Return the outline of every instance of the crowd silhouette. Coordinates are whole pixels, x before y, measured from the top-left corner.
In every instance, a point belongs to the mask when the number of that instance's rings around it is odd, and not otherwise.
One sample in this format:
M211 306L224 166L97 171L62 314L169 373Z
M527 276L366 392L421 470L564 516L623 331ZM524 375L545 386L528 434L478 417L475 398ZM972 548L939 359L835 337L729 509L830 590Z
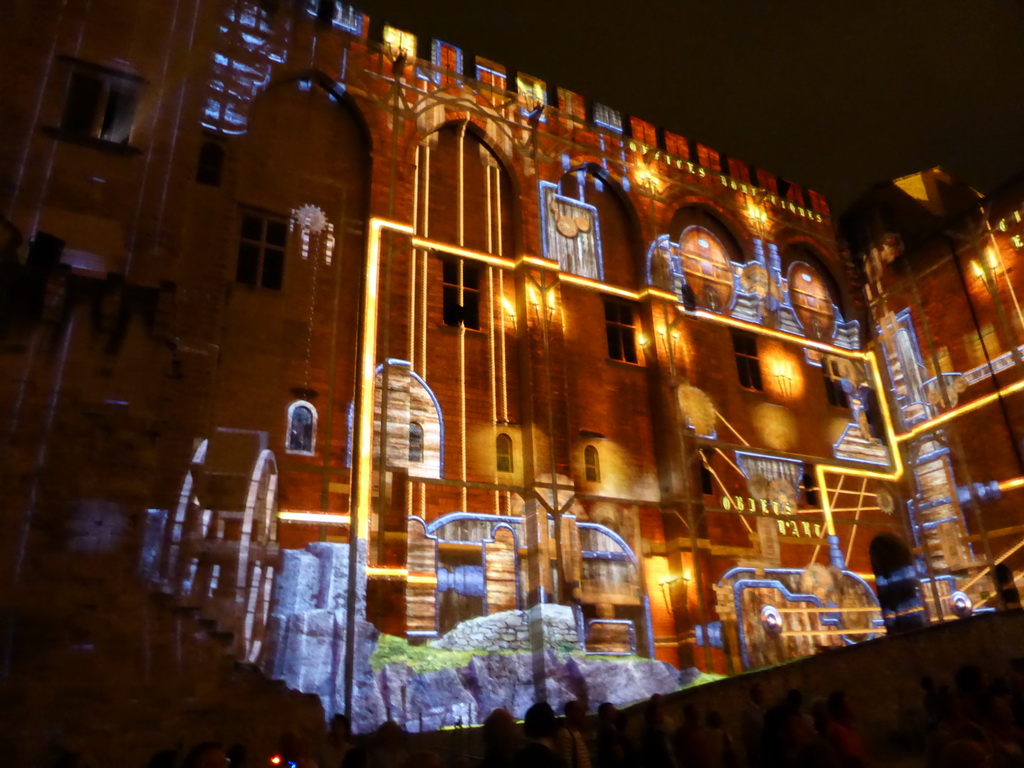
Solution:
M529 708L521 724L506 709L496 709L482 722L480 755L418 749L398 724L388 721L374 733L354 738L344 715L335 715L319 748L290 731L281 735L277 755L254 763L244 745L203 742L187 750L165 749L153 755L147 768L245 768L268 765L280 768L871 768L894 763L932 768L1024 768L1024 675L1014 668L1004 675L987 675L979 666L962 665L947 683L922 677L919 700L901 710L899 722L868 740L859 728L854 706L842 689L808 700L800 690L788 690L771 703L759 681L751 684L735 722L728 722L718 710L698 707L692 694L680 709L658 694L638 706L630 717L610 702L600 703L593 718L585 701L568 701L559 717L548 703L538 702ZM52 765L56 768L95 768L83 756L63 751ZM885 755L872 754L869 745L886 744Z

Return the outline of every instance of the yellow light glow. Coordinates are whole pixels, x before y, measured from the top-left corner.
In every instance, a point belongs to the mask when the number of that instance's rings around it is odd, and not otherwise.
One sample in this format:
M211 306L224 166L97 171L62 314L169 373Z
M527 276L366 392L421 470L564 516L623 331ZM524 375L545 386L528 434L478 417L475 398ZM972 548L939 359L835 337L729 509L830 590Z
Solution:
M977 409L998 400L1002 396L1012 394L1024 388L1024 380L1020 380L1001 389L981 397L964 405L946 412L928 421L918 425L909 431L896 436L896 440L903 441L913 438L923 433L930 431L943 424L959 416Z
M406 568L390 567L377 567L371 566L366 569L368 577L393 578L400 578L404 579L408 577L408 572Z
M409 574L406 579L408 584L417 584L431 586L437 586L437 579L436 575L422 574Z
M751 333L778 339L827 352L831 354L854 359L864 359L870 356L869 353L846 349L796 336L748 322L698 309L692 311L682 310L688 315L712 322L743 329Z
M516 313L515 308L510 301L506 297L502 297L502 304L507 315L508 315L514 319L516 317Z
M355 489L351 497L356 521L354 535L360 539L368 539L372 486L372 448L375 370L378 319L377 314L381 232L385 229L409 235L414 231L412 226L375 217L370 219L366 250L366 270L363 291L364 322L361 349L357 396L358 442L354 457L353 478Z
M446 253L478 261L507 269L514 269L516 261L484 252L469 249L419 237L412 237L411 241L414 247L426 250Z
M976 277L980 278L984 278L984 272L981 266L978 261L972 260L970 263L973 272Z
M650 341L646 335L640 332L637 336L637 340L641 347L646 347Z
M1006 491L1018 488L1024 486L1024 477L1018 477L1012 479L1003 481L999 483L999 487L1000 491Z
M540 258L533 256L523 255L515 263L515 265L525 264L546 269L558 269L558 264L554 261Z
M598 281L576 275L565 273L560 273L560 279L564 282L575 284L632 300L636 300L639 295L635 292L602 283Z
M326 525L348 526L351 522L351 515L319 512L301 511L280 511L278 514L278 519L285 522L292 522L315 523Z

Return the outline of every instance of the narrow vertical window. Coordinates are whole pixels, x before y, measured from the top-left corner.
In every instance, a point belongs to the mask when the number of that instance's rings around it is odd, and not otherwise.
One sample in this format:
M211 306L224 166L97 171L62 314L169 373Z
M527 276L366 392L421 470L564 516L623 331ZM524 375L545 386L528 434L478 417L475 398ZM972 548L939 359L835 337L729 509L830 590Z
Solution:
M512 472L514 468L513 455L513 445L510 436L506 434L499 434L496 439L496 470L499 472Z
M294 402L288 409L288 418L286 452L310 455L314 454L315 442L316 412L312 405L303 401Z
M800 488L803 493L805 502L808 506L815 507L819 506L819 492L812 467L805 465L800 483Z
M849 407L848 395L842 385L842 377L834 360L826 360L822 368L824 378L827 400L830 405L845 408Z
M221 145L215 142L209 141L201 146L198 158L196 177L196 181L203 184L218 187L220 186L224 159L224 151Z
M600 461L598 451L596 447L592 445L588 445L584 451L585 477L588 482L600 482Z
M632 306L623 302L608 300L604 304L608 353L611 359L632 363L638 362L635 340L635 325Z
M713 476L707 464L702 461L700 467L700 475L702 494L705 495L709 495L713 493Z
M479 269L477 265L463 261L444 260L442 264L443 296L443 321L445 325L456 327L461 326L476 330L480 329L479 314L480 295L479 280Z
M739 381L743 388L759 391L763 391L763 387L757 342L757 337L747 333L733 332L732 337Z
M410 463L422 463L424 454L424 438L423 427L419 423L413 422L409 426L409 440L408 459Z

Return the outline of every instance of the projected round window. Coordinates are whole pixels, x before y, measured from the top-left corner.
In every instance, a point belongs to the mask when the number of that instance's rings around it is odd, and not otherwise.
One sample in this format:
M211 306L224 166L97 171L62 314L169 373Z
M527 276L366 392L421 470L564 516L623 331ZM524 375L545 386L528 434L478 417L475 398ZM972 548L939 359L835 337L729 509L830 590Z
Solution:
M731 301L733 290L733 271L728 257L721 243L708 231L699 227L690 227L684 231L680 240L681 261L685 281L692 291L696 302L701 307L712 310L722 310L727 308Z
M828 284L818 270L805 262L795 262L790 266L788 280L789 300L799 320L809 337L816 339L828 339L832 337L835 323L835 313L834 300L830 293Z
M769 635L775 637L781 635L782 629L782 617L780 612L775 606L765 605L760 612L760 619L765 632Z
M972 615L973 611L973 603L968 595L961 591L954 591L950 597L951 606L954 614L961 618Z

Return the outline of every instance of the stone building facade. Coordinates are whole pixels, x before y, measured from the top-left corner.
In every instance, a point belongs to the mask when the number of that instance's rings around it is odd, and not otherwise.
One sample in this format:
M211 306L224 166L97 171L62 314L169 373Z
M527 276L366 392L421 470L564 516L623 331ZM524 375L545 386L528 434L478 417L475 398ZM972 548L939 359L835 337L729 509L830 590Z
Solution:
M342 3L313 1L175 0L144 10L119 0L19 3L2 43L12 96L4 101L1 268L4 483L5 665L27 691L32 663L63 670L77 658L147 652L146 595L200 616L225 637L231 657L318 697L328 711L360 709L364 731L390 717L415 730L475 720L494 702L475 681L482 664L509 684L508 705L608 691L607 679L631 680L613 691L624 702L676 687L701 671L732 673L875 637L903 622L962 613L983 600L985 559L971 554L976 525L952 514L961 488L986 502L1013 488L1021 468L1008 459L954 483L929 430L963 382L909 370L908 322L885 292L899 260L874 258L887 241L857 240L868 279L841 245L826 201L818 193L691 140L458 49L383 25ZM896 594L890 584L913 555L916 546L929 597ZM1012 329L1012 279L991 277L994 319ZM136 594L131 610L110 619L118 595ZM962 446L984 465L984 446ZM496 638L470 650L466 637ZM36 645L56 625L60 640Z

